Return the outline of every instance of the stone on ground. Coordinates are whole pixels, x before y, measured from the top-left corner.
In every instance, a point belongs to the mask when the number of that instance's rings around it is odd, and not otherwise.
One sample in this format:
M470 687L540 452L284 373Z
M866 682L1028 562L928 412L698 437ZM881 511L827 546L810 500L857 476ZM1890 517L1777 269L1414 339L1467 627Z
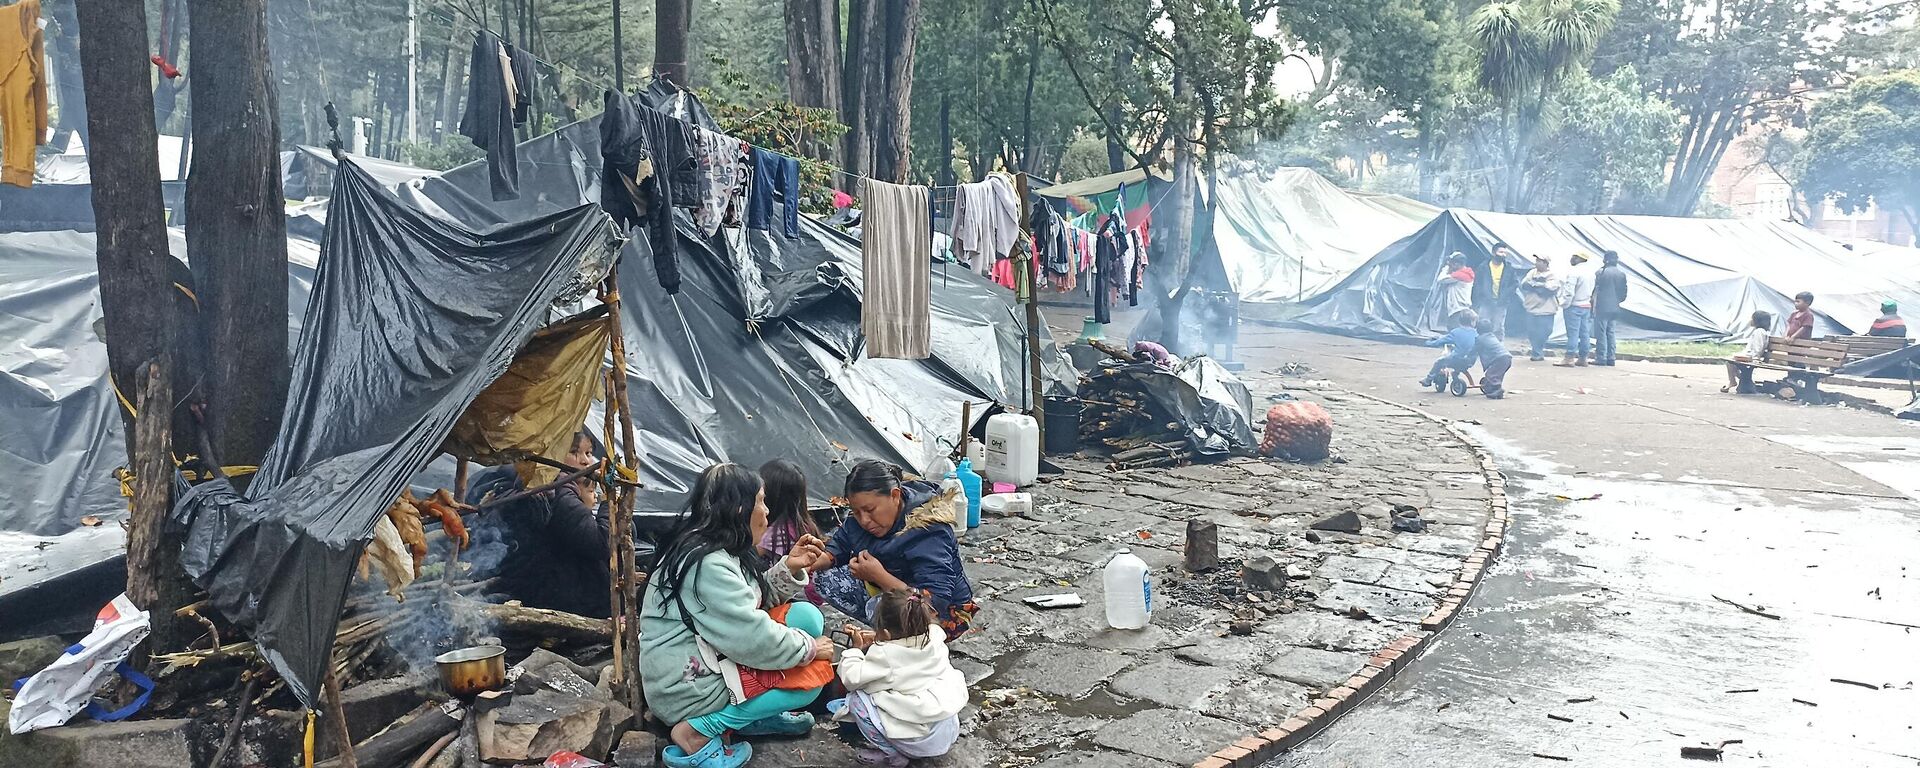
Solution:
M1362 521L1357 511L1349 510L1319 520L1311 524L1309 528L1322 531L1353 533L1360 533L1362 529Z
M1366 656L1359 653L1343 653L1310 648L1291 648L1283 652L1261 670L1265 674L1318 691L1323 691L1335 687L1349 678L1365 663Z
M1159 760L1191 766L1224 746L1248 735L1246 726L1185 710L1153 709L1140 712L1106 726L1097 735L1094 741L1097 745Z

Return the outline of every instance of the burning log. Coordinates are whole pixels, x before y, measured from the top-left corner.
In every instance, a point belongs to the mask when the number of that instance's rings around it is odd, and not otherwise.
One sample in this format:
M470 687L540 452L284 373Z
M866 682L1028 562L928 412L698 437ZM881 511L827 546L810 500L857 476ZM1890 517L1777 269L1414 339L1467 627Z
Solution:
M406 768L424 747L456 733L462 724L462 717L450 715L442 708L435 707L355 745L353 749L360 768ZM315 764L320 768L341 768L344 764L338 757Z

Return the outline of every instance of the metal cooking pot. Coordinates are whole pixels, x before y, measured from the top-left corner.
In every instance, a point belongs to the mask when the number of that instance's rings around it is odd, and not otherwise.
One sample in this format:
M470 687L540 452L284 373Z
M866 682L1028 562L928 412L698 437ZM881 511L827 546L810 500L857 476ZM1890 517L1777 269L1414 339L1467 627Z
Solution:
M483 692L501 688L505 683L504 647L495 645L468 647L441 654L434 658L442 685L448 693L456 697L467 698Z

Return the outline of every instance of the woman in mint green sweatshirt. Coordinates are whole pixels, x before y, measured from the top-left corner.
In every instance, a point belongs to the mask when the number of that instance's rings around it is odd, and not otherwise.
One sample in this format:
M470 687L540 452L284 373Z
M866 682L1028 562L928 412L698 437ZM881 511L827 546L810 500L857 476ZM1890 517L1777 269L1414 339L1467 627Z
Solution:
M785 625L772 619L764 609L797 595L806 582L805 570L827 556L816 543L805 543L763 572L755 546L766 527L767 510L759 476L736 464L720 464L706 470L695 483L689 514L672 537L647 586L640 614L640 676L646 700L654 715L672 725L672 745L665 749L664 761L674 768L737 768L751 758L750 744L725 745L724 735L803 734L814 725L811 715L797 711L817 697L818 690L771 689L747 699L743 691L739 668L786 671L819 659L832 660L833 645L824 635L824 620L816 607L802 602L790 607Z

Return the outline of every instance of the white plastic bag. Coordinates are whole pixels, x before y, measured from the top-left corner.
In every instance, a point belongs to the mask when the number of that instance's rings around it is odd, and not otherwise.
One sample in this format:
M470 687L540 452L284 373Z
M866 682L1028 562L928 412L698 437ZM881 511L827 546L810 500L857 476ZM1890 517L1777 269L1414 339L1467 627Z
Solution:
M137 608L123 592L99 612L93 630L78 643L68 648L62 656L27 680L17 693L8 718L9 729L14 734L63 725L77 713L88 707L101 680L114 671L150 631L150 614ZM111 715L123 717L144 704L145 693L132 706ZM102 717L98 719L119 719L115 717Z

